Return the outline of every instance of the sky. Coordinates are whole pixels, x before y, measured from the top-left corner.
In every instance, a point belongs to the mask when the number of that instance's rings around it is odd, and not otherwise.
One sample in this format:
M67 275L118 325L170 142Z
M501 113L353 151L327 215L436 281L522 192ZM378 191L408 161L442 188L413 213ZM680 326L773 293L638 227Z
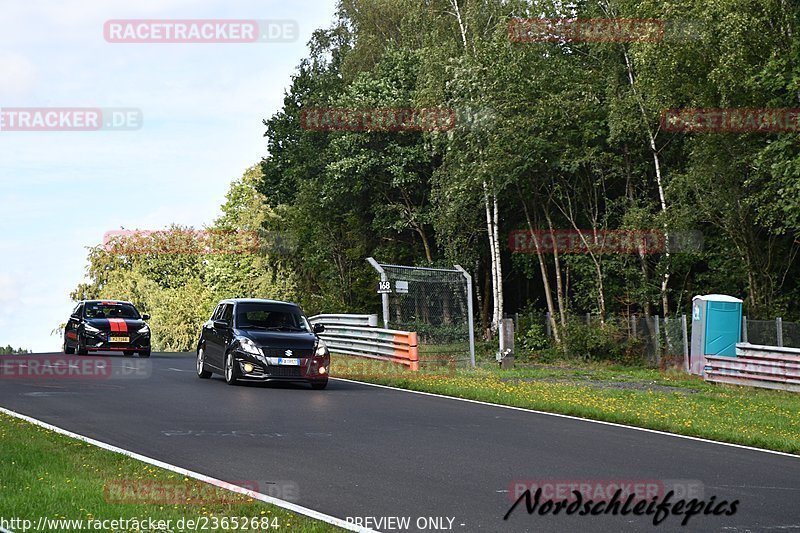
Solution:
M61 350L61 337L52 332L65 320L74 305L68 294L85 278L88 247L100 244L106 231L124 229L162 229L174 223L200 228L216 219L231 181L267 154L262 121L278 111L297 65L307 53L307 43L314 29L330 27L335 13L335 0L138 0L134 2L119 0L3 0L0 21L0 108L135 108L143 119L139 129L87 131L10 131L0 124L0 343L42 352ZM280 20L285 31L269 42L243 43L166 43L108 42L104 36L105 22L133 20L199 20Z

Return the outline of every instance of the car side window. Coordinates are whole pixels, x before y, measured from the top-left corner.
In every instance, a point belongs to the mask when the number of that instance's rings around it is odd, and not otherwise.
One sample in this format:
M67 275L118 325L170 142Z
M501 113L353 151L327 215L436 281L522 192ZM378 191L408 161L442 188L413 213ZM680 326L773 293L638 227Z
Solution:
M226 304L222 316L221 320L226 321L229 325L233 325L233 304Z
M221 311L223 306L222 304L218 304L213 313L210 320L218 320L221 314Z

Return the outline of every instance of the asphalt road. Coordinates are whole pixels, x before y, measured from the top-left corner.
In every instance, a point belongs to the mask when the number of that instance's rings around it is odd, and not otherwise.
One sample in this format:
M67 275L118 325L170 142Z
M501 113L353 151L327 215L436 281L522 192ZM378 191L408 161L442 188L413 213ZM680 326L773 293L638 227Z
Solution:
M253 481L301 505L337 517L409 517L412 532L420 525L450 527L456 531L781 531L800 531L800 459L617 427L333 380L326 391L314 391L304 386L227 386L220 377L202 381L195 376L193 354L157 354L133 375L124 372L103 378L48 377L0 379L0 406L66 429L140 454L227 481ZM527 514L523 503L504 522L503 517L513 504L510 491L517 480L540 482L545 488L564 487L573 481L607 489L617 482L683 488L707 501L740 500L733 516L697 515L681 528L681 517L669 516L656 527L651 516L579 516ZM441 517L439 522L423 522L426 517ZM113 357L115 369L124 358Z

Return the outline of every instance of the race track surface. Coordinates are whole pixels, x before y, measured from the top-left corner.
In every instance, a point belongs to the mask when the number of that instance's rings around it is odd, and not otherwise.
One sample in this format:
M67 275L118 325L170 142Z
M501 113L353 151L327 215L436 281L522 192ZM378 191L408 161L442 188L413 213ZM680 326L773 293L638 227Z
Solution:
M132 377L122 372L107 378L19 377L0 379L0 406L48 423L168 463L228 481L247 481L274 488L274 495L335 517L409 517L412 532L421 517L442 517L441 525L463 532L480 531L800 531L800 458L785 456L594 423L387 389L335 380L322 392L303 386L262 385L230 387L218 376L206 381L195 377L193 354L154 354L148 361L111 356L115 367L126 361L142 365ZM515 480L549 483L587 482L606 487L611 482L663 483L698 490L704 500L740 500L734 516L694 515L686 527L680 527L681 517L671 515L655 528L652 516L576 516L527 514L523 502L505 522Z

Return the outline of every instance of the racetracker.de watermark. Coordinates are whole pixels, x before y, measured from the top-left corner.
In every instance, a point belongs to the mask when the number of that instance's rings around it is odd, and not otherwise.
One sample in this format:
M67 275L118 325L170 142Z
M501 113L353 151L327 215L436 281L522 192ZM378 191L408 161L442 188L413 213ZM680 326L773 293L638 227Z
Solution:
M509 21L508 30L509 39L513 42L615 42L658 42L664 38L665 30L665 22L657 19L614 18L579 19L559 18L513 18Z
M301 127L306 130L326 132L337 131L360 132L399 132L403 131L418 132L446 131L453 129L456 125L456 111L449 108L370 108L356 109L332 108L309 108L301 110L300 117Z
M663 230L599 230L549 229L547 230L517 230L510 232L508 244L511 251L515 253L577 254L594 253L636 254L650 254L670 252L694 252L703 250L703 234L697 230L681 231L670 231L666 236Z
M266 20L244 19L239 20L221 19L163 19L159 20L147 19L119 19L106 21L103 30L105 40L110 43L166 44L187 43L270 43L293 42L299 38L299 26L297 20Z
M103 380L126 379L146 379L152 375L152 364L149 360L108 357L98 357L59 355L53 356L22 355L2 355L0 359L0 380L28 380L47 381L70 380Z
M173 229L171 230L111 230L104 234L102 248L106 252L117 255L170 254L253 254L288 255L296 248L293 240L286 233L273 231L225 230L215 230Z
M688 133L795 133L800 132L800 108L675 108L662 111L661 118L661 127L666 131Z
M143 112L137 108L64 107L0 107L0 132L7 131L21 132L30 131L127 131L141 129L143 124Z
M457 372L456 360L444 359L435 360L427 359L420 362L418 370L413 371L407 366L398 362L373 359L360 359L352 357L338 357L331 361L330 376L353 379L369 379L392 378L409 379L413 380L432 379L455 376Z
M653 479L538 479L534 480L513 480L509 486L509 498L514 502L528 490L534 492L538 489L542 490L541 496L546 499L565 499L573 501L577 498L576 492L580 493L582 499L593 499L599 501L609 501L618 490L622 490L620 496L624 499L633 496L632 501L650 500L654 497L663 496L671 490L678 498L702 498L704 494L704 486L701 481L690 479L671 480Z
M232 491L225 488L191 479L179 480L113 479L104 484L104 499L110 504L157 505L197 505L242 504L248 502L248 498L255 495ZM225 483L225 487L244 489L253 493L262 494L275 498L292 502L299 501L300 496L299 485L294 481L243 480Z

